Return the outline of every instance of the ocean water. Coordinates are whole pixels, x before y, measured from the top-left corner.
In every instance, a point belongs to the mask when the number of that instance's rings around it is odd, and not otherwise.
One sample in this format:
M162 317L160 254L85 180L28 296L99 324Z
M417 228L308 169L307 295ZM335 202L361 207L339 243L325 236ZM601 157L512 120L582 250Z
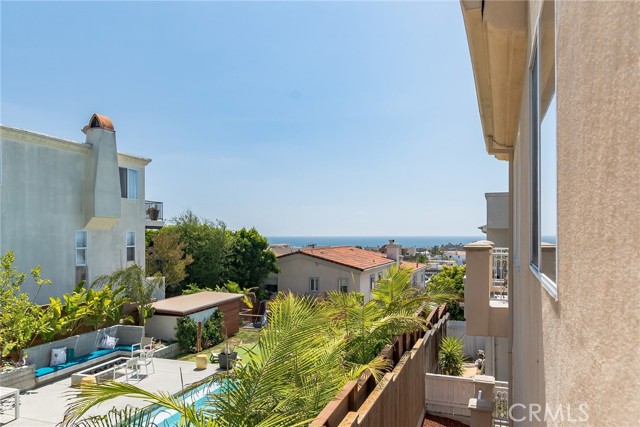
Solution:
M405 247L429 247L437 245L452 244L465 244L476 241L487 239L483 234L476 236L266 236L270 244L288 244L295 247L303 247L310 244L315 244L319 246L354 246L373 247L380 246L387 243L391 239Z

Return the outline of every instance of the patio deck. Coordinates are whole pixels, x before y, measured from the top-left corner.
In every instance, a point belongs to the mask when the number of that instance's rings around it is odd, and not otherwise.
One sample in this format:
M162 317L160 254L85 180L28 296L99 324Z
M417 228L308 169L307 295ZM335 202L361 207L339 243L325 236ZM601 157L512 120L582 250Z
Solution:
M68 404L67 392L79 389L70 387L71 381L70 377L66 377L58 381L29 391L20 395L20 419L14 420L14 410L9 410L0 415L0 427L53 427L61 421ZM182 368L182 375L185 386L206 378L218 371L217 365L209 364L206 370L195 370L195 363L166 359L154 359L155 373L145 376L143 367L139 380L131 379L129 383L150 391L164 391L173 394L178 393L181 389L180 368ZM123 397L106 402L90 410L91 415L103 414L113 407L122 408L128 404L139 407L148 406L147 402L137 399ZM116 381L124 381L124 377L119 377Z

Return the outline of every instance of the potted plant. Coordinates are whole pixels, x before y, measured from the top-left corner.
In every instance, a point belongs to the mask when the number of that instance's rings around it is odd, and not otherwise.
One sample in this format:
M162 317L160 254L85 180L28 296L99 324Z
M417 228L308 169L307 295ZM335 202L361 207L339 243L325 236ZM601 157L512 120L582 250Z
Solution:
M149 219L154 221L158 219L159 214L159 210L156 204L154 203L155 204L151 204L149 208L147 209L147 213L149 217Z
M237 359L237 353L235 350L236 346L230 345L225 333L225 345L223 351L218 355L219 367L224 370L228 370L234 367ZM239 345L243 344L241 341Z

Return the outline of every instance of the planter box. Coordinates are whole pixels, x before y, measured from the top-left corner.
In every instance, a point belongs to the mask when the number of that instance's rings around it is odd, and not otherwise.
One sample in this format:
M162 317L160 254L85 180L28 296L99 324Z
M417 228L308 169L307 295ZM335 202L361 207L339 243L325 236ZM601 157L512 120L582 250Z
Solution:
M166 346L162 348L155 350L154 354L154 358L169 359L173 359L182 353L182 349L180 347L179 343L174 343Z
M35 365L28 365L26 366L19 367L9 371L0 372L0 386L3 387L16 388L22 391L33 389L36 385L35 378Z

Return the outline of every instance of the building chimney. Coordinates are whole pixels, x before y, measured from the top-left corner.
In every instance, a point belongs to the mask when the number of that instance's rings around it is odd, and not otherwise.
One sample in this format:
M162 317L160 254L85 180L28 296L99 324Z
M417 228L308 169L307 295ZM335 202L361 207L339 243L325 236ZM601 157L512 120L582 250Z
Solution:
M91 145L91 153L88 160L87 177L83 205L86 223L85 228L90 229L110 229L121 216L121 192L115 135L115 131L112 121L108 117L97 114L93 114L89 122L82 130L86 137L86 143Z
M386 246L386 257L395 260L399 265L401 258L402 250L402 246L398 244L395 243L395 240L390 239L388 244Z

